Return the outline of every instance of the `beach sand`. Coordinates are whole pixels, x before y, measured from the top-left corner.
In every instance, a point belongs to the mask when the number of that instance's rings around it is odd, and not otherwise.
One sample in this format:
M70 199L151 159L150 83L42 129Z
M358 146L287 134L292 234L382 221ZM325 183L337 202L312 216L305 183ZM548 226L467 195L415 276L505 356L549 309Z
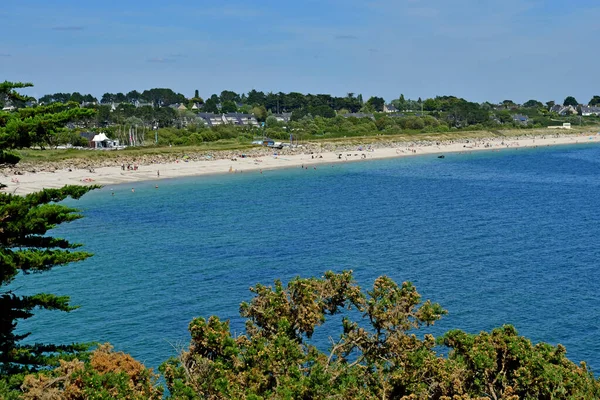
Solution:
M23 195L47 188L59 188L65 185L110 185L127 183L134 188L138 182L214 174L259 173L274 169L306 167L313 168L323 165L332 165L349 162L362 162L370 160L425 155L439 155L450 153L537 147L572 144L593 143L600 142L600 134L590 133L567 135L561 134L536 137L479 139L444 142L412 143L401 144L397 146L384 148L366 145L356 146L354 150L341 150L318 153L307 151L303 154L290 154L280 155L278 150L274 149L270 155L231 159L213 159L201 161L189 161L181 160L161 164L139 165L137 170L124 170L119 166L94 168L92 173L89 169L58 169L53 172L24 172L20 175L12 175L5 173L0 179L7 187L2 190L6 193L13 193Z

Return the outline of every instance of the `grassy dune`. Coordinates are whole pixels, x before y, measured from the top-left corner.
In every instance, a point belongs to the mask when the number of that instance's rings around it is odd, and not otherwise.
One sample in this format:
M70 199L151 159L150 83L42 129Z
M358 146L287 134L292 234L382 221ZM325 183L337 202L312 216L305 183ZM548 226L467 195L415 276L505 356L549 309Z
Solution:
M116 151L98 151L71 149L26 149L17 151L23 161L28 163L61 161L75 159L84 159L92 161L112 159L126 157L133 157L157 155L179 155L183 156L187 154L223 151L242 151L257 147L249 142L241 143L236 139L231 139L205 143L195 146L161 147L150 146L138 147L132 147ZM356 145L380 144L394 142L430 141L441 141L506 137L508 139L519 137L564 134L574 135L584 133L596 133L600 131L600 127L588 127L575 127L571 130L541 129L515 130L496 130L462 131L435 133L425 133L417 132L398 135L381 135L357 136L337 138L311 138L301 143L318 146L328 144L341 145L345 144Z

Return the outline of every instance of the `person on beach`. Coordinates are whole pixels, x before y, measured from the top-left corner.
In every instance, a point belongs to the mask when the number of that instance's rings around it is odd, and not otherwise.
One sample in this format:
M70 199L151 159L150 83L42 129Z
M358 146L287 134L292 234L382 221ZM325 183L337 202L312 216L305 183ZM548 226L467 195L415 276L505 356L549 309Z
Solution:
M160 177L160 172L161 171L157 170L157 177Z

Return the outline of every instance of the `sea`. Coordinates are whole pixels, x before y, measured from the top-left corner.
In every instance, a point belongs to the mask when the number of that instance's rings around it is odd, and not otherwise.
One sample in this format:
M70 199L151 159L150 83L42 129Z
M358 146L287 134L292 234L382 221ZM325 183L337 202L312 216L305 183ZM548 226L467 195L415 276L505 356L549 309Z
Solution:
M325 271L353 270L357 282L367 290L378 276L386 275L397 282L412 281L424 298L440 303L449 313L430 330L437 336L454 328L477 334L509 323L532 341L566 345L567 355L575 364L585 360L596 375L600 372L600 145L589 144L448 154L442 159L432 155L277 170L141 182L124 185L107 186L64 204L79 208L85 218L56 227L50 234L84 244L82 249L94 253L94 257L44 273L19 276L10 287L22 295L43 292L67 295L79 309L70 313L43 311L19 325L20 332L31 332L28 342L107 342L154 368L189 345L188 324L194 317L215 315L230 321L233 334L238 335L244 332L244 321L239 315L239 304L252 298L249 288L257 283L270 284L276 279L322 276ZM339 317L316 329L315 343L326 350L328 338L339 334Z

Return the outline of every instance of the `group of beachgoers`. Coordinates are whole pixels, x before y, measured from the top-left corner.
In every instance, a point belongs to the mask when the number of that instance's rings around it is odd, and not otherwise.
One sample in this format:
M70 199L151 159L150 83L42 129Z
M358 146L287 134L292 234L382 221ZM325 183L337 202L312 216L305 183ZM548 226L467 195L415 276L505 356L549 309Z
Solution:
M133 164L128 164L122 163L121 166L121 170L125 171L126 170L132 170L136 171L138 170L138 166L137 164L131 165Z

